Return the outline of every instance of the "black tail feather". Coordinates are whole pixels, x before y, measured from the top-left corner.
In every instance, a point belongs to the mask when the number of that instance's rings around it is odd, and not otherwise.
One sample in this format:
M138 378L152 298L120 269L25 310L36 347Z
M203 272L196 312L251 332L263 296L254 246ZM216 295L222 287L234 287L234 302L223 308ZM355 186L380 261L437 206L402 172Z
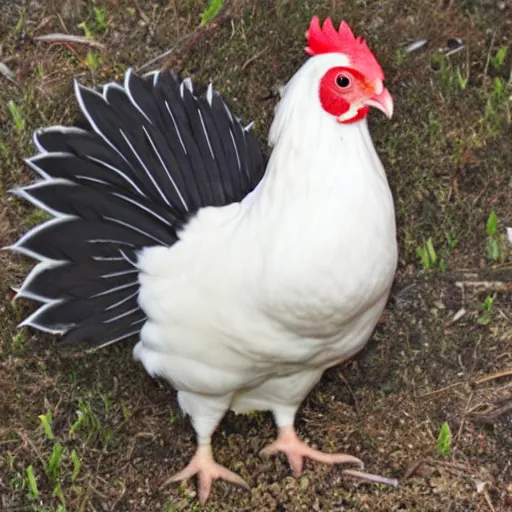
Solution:
M86 121L79 127L56 126L37 131L33 138L39 154L26 161L43 180L12 192L51 214L54 218L28 231L10 248L40 261L26 278L17 295L43 304L21 324L52 333L65 335L62 343L88 342L91 347L106 345L138 333L144 324L145 316L137 304L139 287L137 259L140 249L157 245L172 247L191 215L206 206L221 206L241 200L257 185L263 173L265 163L256 138L232 115L220 95L209 86L204 97L196 98L190 80L179 81L173 74L156 72L142 79L127 71L124 85L106 84L101 94L76 84L75 93Z

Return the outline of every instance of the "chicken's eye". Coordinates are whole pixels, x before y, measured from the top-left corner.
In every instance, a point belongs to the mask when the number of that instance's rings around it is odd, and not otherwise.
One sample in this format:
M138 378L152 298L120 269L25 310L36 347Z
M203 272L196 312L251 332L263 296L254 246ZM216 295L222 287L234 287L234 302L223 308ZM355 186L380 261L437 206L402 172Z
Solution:
M343 74L339 74L336 78L336 83L339 87L344 89L348 87L351 83L351 80L347 76Z

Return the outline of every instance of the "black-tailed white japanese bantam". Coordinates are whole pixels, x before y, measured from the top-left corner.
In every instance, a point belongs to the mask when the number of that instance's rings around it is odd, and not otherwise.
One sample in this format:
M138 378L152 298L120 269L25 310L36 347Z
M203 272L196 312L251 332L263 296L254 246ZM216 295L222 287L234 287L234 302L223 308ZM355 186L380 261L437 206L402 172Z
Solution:
M234 117L211 85L203 97L196 97L189 79L181 82L169 72L155 72L141 79L127 71L124 87L112 83L104 86L101 94L75 83L75 93L90 129L57 126L37 131L33 137L39 153L26 161L42 179L14 192L55 217L23 235L10 249L40 260L16 294L43 303L22 325L65 336L63 343L87 342L91 346L105 345L136 335L139 339L132 353L151 375L165 378L177 389L180 406L191 418L199 447L187 467L170 479L176 482L198 474L200 501L206 501L214 478L246 485L240 477L215 462L210 444L213 432L227 411L272 410L279 432L276 440L262 453L285 452L294 475L301 474L304 457L326 463L361 462L351 455L322 453L307 446L294 432L294 419L299 406L327 369L353 356L366 344L386 303L395 272L397 258L394 207L385 172L370 137L366 117L371 106L391 117L394 103L383 83L383 71L364 41L354 36L346 22L337 31L328 18L323 25L314 17L307 33L309 58L284 87L268 137L272 152L266 165L255 136Z

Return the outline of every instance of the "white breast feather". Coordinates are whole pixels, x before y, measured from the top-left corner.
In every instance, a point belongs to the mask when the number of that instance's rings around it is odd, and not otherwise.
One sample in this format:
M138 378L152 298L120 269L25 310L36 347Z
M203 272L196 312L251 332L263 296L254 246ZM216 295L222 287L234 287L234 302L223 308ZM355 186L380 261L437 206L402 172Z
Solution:
M273 151L265 176L254 192L240 204L203 210L185 229L179 242L169 249L158 247L144 249L139 259L141 288L139 302L149 319L133 352L151 374L165 376L178 390L217 395L236 394L231 407L239 411L265 407L273 399L301 402L326 368L354 354L366 343L385 304L393 278L397 260L393 202L382 166L373 146L365 121L351 125L341 125L321 109L314 86L326 65L344 65L341 56L328 55L309 60L286 87L269 135Z

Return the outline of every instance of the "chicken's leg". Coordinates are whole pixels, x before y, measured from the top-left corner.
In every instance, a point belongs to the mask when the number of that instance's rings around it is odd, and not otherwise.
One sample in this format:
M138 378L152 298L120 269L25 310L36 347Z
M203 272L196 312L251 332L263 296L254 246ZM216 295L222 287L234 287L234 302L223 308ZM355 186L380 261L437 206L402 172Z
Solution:
M197 474L198 478L198 496L200 503L205 503L209 495L214 480L221 479L249 489L248 484L239 476L216 462L213 456L211 446L211 437L216 427L228 408L232 397L216 397L200 395L181 391L178 395L179 402L184 412L190 415L197 437L198 446L195 454L185 468L165 481L164 486L170 483L186 480Z

